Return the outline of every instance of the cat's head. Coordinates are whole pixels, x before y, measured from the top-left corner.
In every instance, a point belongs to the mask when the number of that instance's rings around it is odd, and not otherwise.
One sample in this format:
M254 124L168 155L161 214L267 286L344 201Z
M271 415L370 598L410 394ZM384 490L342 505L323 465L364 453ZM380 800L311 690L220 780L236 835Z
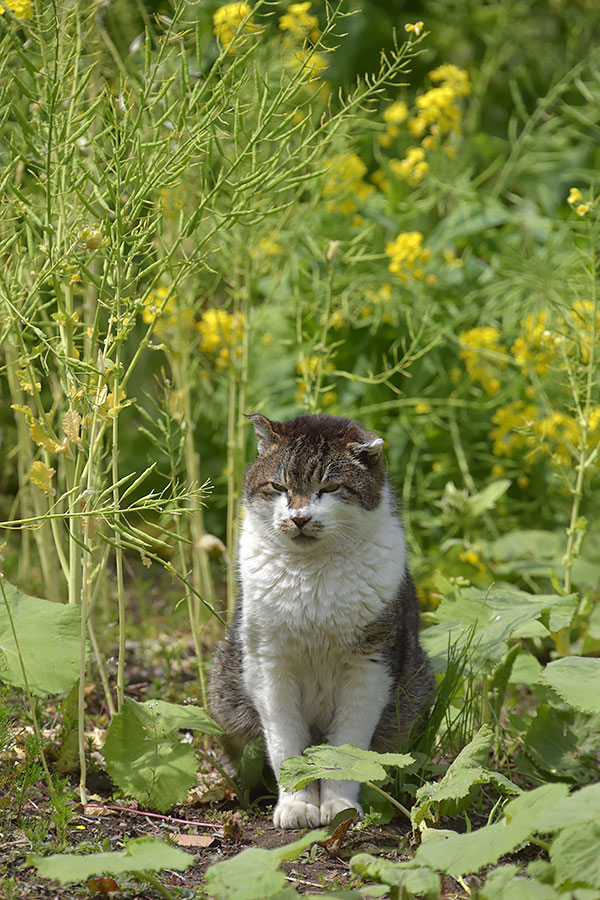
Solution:
M287 422L274 422L259 414L250 415L258 440L258 458L249 465L246 473L245 494L246 507L260 523L266 534L293 542L298 547L311 545L329 536L336 538L349 537L364 522L365 512L379 508L385 483L382 455L383 440L349 419L323 415L304 415Z

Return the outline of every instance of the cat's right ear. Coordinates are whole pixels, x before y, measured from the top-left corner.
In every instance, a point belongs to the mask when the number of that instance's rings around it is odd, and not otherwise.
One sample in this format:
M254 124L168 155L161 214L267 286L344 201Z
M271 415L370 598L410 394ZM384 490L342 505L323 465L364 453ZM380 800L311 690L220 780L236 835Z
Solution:
M276 444L280 443L282 436L277 430L277 423L272 422L267 418L261 414L245 414L245 417L252 421L258 441L258 453L261 455Z

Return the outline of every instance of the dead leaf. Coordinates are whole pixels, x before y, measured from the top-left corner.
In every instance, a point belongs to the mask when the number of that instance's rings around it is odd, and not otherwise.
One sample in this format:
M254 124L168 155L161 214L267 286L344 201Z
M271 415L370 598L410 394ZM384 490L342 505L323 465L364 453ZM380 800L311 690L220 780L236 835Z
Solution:
M186 803L190 804L207 804L213 802L218 802L226 798L227 783L219 773L215 771L209 772L198 773L198 784L189 791Z
M353 810L354 814L340 822L327 839L321 842L318 842L320 846L324 847L330 854L334 855L338 853L344 840L349 828L356 819L358 814Z
M172 836L177 845L183 847L194 847L205 848L209 847L215 842L215 835L176 834Z
M116 815L116 811L107 808L101 805L88 803L83 808L83 814L91 818L97 818Z
M87 880L86 886L93 894L100 894L104 897L107 897L110 892L120 891L120 887L112 878L101 876L96 876Z

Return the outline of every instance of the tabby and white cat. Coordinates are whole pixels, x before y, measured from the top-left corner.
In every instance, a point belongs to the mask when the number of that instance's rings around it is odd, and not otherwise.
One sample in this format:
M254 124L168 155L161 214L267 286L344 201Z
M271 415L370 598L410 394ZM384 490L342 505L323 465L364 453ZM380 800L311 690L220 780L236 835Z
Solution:
M216 651L210 684L211 712L226 732L225 749L232 760L238 757L247 739L263 732L269 760L277 777L283 761L321 740L334 745L351 743L365 749L394 750L426 714L433 690L433 674L418 639L418 608L414 585L406 566L405 542L395 497L381 462L383 440L349 419L309 414L280 424L255 413L251 418L258 438L258 457L246 470L243 520L239 548L240 594L234 622ZM273 817L276 827L300 828L329 823L340 810L352 806L360 811L358 782L323 780L293 793L281 789Z

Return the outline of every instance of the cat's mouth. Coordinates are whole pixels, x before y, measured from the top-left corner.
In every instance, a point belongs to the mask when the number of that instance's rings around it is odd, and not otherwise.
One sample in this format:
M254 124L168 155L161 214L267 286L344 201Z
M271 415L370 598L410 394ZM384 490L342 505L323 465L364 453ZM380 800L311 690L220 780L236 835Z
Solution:
M298 531L297 535L292 535L292 539L295 543L300 544L304 544L311 543L318 540L317 536Z

